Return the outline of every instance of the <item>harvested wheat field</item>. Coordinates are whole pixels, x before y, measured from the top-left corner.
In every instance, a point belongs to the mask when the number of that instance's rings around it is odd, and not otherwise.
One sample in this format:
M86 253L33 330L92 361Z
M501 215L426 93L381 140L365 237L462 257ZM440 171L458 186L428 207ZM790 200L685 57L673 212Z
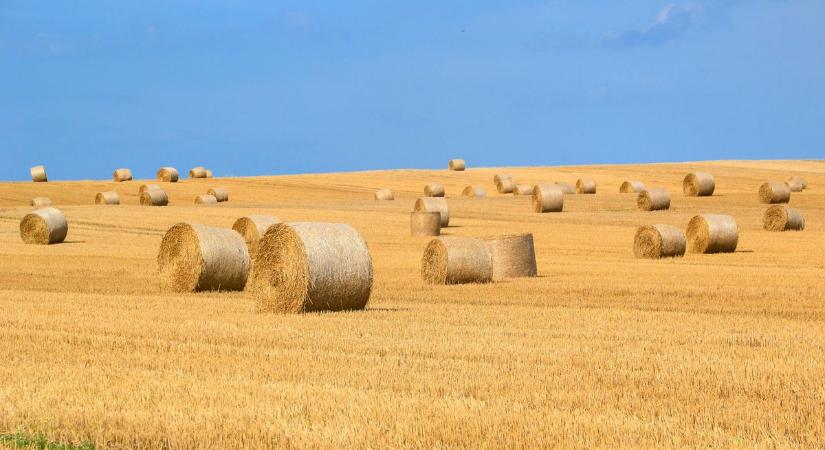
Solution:
M418 448L625 447L812 448L825 443L825 161L725 161L705 163L449 170L407 170L214 180L232 194L232 201L203 208L191 200L206 190L202 180L185 178L165 185L168 208L141 208L137 190L113 181L0 183L0 429L0 435L41 436L53 442L109 448ZM187 223L230 229L237 218L252 215L274 216L285 222L327 222L348 224L364 237L372 262L372 290L365 311L292 314L255 313L255 300L246 292L174 293L161 288L156 264L161 240L171 225ZM431 237L410 237L410 214L424 184L441 182L448 194L450 225L440 231L446 237L533 234L538 276L478 284L441 285L425 283L421 274L422 254ZM638 260L632 250L638 227L663 223L684 230L692 217L702 214L731 215L739 226L736 252ZM535 214L530 197L499 193L492 181L495 173L507 173L524 185L546 184L558 180L591 179L600 187L595 195L566 195L562 213ZM785 180L795 175L806 179L807 189L793 193L787 206L804 214L805 230L777 233L763 230L764 205L755 194L764 180ZM70 230L63 243L27 246L20 238L19 221L31 211L30 199L48 196L65 216ZM625 180L636 180L671 192L670 210L639 211L635 196L618 193ZM685 196L681 187L686 173L711 172L716 183L712 196ZM119 193L120 207L98 208L90 200L105 190ZM487 197L470 199L459 195L467 185L484 187ZM392 188L394 202L374 202L375 190Z

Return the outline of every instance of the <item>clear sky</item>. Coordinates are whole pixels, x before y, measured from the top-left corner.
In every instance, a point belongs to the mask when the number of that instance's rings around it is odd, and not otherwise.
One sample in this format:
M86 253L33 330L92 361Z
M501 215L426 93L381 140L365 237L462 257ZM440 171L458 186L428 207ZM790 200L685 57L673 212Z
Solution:
M3 0L0 11L0 179L27 180L29 166L45 163L51 179L105 179L117 167L130 167L137 178L151 177L159 166L172 165L183 171L194 165L207 165L218 175L246 175L396 168L441 168L452 157L464 157L470 166L581 164L744 158L825 158L825 0L717 0L674 2L649 0L457 1L289 1L201 0L85 1Z

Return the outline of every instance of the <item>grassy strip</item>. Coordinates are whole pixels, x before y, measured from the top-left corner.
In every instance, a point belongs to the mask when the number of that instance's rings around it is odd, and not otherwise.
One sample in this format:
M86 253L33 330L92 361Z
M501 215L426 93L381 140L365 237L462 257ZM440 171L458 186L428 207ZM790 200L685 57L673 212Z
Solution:
M44 436L30 436L23 433L13 433L11 434L0 434L0 444L8 444L15 447L23 449L52 450L94 450L94 445L90 443L86 443L79 445L64 444L51 441Z

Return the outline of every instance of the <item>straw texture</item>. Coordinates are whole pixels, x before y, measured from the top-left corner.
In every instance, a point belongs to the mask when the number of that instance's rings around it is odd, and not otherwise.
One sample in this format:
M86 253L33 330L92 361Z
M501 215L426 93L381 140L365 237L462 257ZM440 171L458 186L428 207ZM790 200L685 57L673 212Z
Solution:
M439 236L441 227L441 215L439 212L421 211L414 211L410 213L410 231L412 236Z
M46 172L45 167L41 165L30 167L30 174L33 182L47 182L48 178Z
M229 200L229 194L227 189L221 188L211 188L207 190L207 194L215 197L218 202L225 202Z
M141 193L139 197L140 204L143 206L168 206L168 197L166 193L163 189L157 188L150 188Z
M779 182L766 182L760 186L758 194L760 201L767 204L784 203L789 203L791 195L791 190L788 184Z
M696 253L713 253L734 252L738 243L738 226L733 216L725 215L704 214L693 217L689 222L686 233L687 237L689 251Z
M485 243L480 239L465 237L453 237L444 236L432 239L425 249L422 259L422 278L426 283L437 284L483 283L492 281L493 271L492 257Z
M119 194L114 191L104 191L96 194L95 199L95 204L102 205L119 205L120 201Z
M645 211L664 210L669 209L671 201L669 193L667 190L659 188L653 188L655 189L644 190L637 195L637 205L639 209Z
M644 184L640 181L634 181L624 181L620 186L619 193L639 193L645 190Z
M213 173L211 169L205 169L205 174L204 178L213 178Z
M563 209L564 195L562 190L558 185L542 184L533 186L532 199L533 210L538 213L555 212L561 212Z
M156 176L156 180L164 182L177 182L179 179L179 174L177 169L173 167L162 167L157 171Z
M491 255L493 268L492 279L494 281L510 278L525 277L537 277L537 268L533 238L533 234L519 234L515 235L509 235L489 237L482 239Z
M589 179L578 179L576 183L576 193L581 194L596 194L596 188L597 186L595 180Z
M376 191L374 195L375 200L394 200L394 196L393 192L389 189L381 189L377 191Z
M191 169L190 169L189 173L189 177L192 178L207 178L207 173L205 168L201 166L198 166Z
M117 182L121 182L130 181L133 179L130 169L126 168L117 168L113 173L113 181Z
M515 190L516 184L513 180L509 178L504 178L498 183L496 185L497 192L503 194L510 194Z
M20 222L20 234L24 243L45 245L59 243L64 241L68 231L68 224L65 217L61 211L52 207L46 207L34 211L26 215Z
M512 176L505 174L495 174L494 177L494 183L495 185L499 185L503 180L512 180Z
M139 187L139 192L137 193L141 194L147 191L148 190L159 190L163 191L163 189L160 185L154 184L144 184Z
M447 227L449 224L449 208L446 199L434 197L424 197L417 199L413 211L420 211L439 212L441 219L441 227Z
M633 249L634 255L638 258L657 258L683 256L686 250L686 237L684 232L679 228L669 225L660 225L654 225L642 226L637 229L634 240Z
M212 195L208 194L202 194L195 197L195 204L217 204L218 202L216 197Z
M261 215L251 215L237 219L233 224L232 229L239 233L245 241L250 255L253 256L256 254L260 240L266 232L268 228L280 222L280 220L276 217Z
M514 189L513 192L514 195L531 195L533 190L533 186L528 184L516 184Z
M800 231L805 229L805 221L803 216L800 211L790 208L785 205L774 205L767 208L763 217L763 226L766 231L786 231L791 230Z
M462 195L466 197L470 197L481 198L486 196L486 192L484 188L480 186L467 186L462 190Z
M806 189L807 185L806 181L802 178L797 176L791 176L786 182L793 193L794 192L799 192Z
M424 195L427 197L445 197L445 190L444 186L440 183L430 183L425 186L424 191Z
M462 159L453 159L449 161L448 166L449 170L456 171L464 171L466 167L465 161Z
M576 192L576 188L568 183L560 182L556 182L555 185L561 190L563 194L575 194Z
M711 174L704 172L694 172L686 175L683 181L683 191L686 196L710 196L714 193L715 187L715 179Z
M52 205L52 203L50 199L46 197L35 197L30 200L30 206L37 208L39 208L48 207Z

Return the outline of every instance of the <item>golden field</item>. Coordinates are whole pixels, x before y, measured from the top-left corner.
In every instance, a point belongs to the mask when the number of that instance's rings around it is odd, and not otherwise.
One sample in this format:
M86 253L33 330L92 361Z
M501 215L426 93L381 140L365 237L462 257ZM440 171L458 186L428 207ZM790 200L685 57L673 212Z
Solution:
M666 447L825 448L825 161L733 161L675 164L475 169L464 172L408 170L290 176L187 180L163 186L170 195L170 207L140 207L137 194L140 182L86 181L0 184L0 434L22 433L64 443L92 442L99 448L226 448L253 447L376 448ZM253 213L274 215L285 221L347 222L362 232L370 248L375 273L372 297L367 311L300 315L256 315L245 293L165 294L158 288L155 260L162 235L173 224L186 221L230 228L236 218ZM444 234L476 236L533 232L540 277L480 285L430 286L420 281L420 258L428 239L409 237L409 210L430 180L445 184L452 217ZM697 213L731 213L741 227L737 253L641 261L632 255L633 236L638 225L662 223L683 227ZM492 179L497 172L510 174L520 183L567 181L586 176L598 181L598 195L566 195L563 213L534 214L528 197L496 194ZM790 205L805 214L806 230L773 234L762 230L763 205L756 198L761 182L783 181L792 174L805 177L809 189L792 195ZM33 196L48 196L69 220L69 236L63 245L24 245L17 227ZM645 213L636 208L634 194L618 194L620 182L633 179L671 191L671 210ZM681 192L682 176L693 170L709 171L717 177L714 197L684 197ZM192 200L212 186L229 188L229 203L197 207ZM94 206L94 194L105 189L120 192L122 206ZM462 187L482 184L489 194L483 199L460 198ZM391 187L397 200L374 202L374 189Z

